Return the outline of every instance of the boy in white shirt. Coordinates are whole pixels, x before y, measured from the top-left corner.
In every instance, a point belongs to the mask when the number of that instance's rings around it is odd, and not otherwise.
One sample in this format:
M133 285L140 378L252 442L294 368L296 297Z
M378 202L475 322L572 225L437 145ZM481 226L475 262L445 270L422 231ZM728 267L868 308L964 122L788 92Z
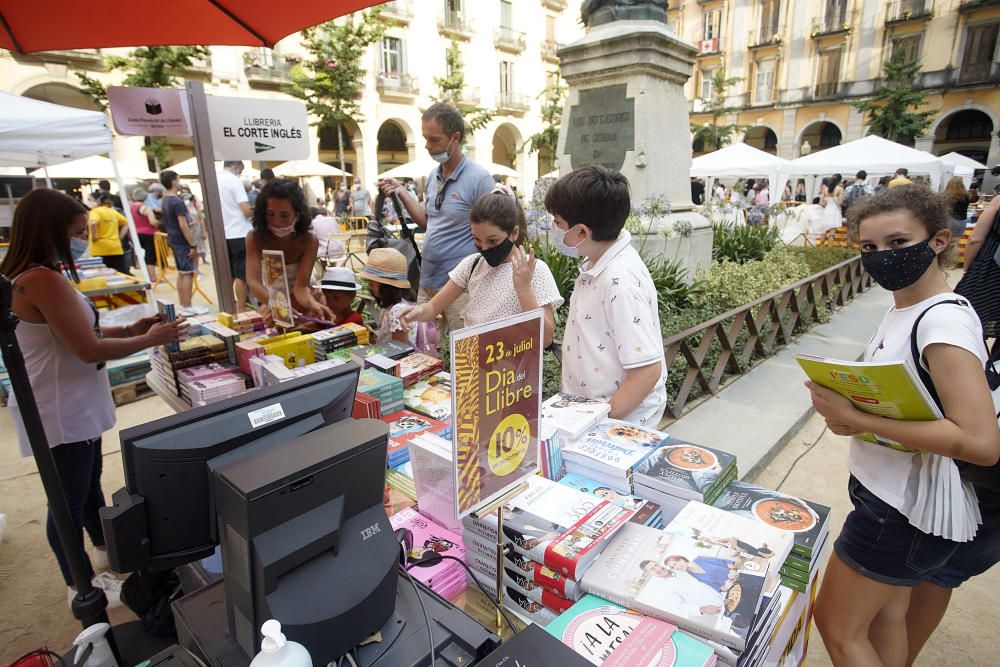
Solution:
M550 238L560 251L571 257L584 256L571 298L563 342L562 391L611 403L611 418L656 428L666 408L666 369L659 318L657 293L645 263L630 243L631 237L623 225L631 210L629 183L623 175L600 166L590 165L575 170L556 181L546 193L545 206L555 219Z

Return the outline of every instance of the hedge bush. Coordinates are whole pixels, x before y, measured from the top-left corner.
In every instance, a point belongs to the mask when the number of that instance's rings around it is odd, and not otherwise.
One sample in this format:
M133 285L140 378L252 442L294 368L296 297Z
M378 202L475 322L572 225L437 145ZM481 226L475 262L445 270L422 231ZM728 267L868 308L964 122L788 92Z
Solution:
M713 223L713 243L712 256L714 261L729 261L739 263L763 260L766 253L778 246L780 241L778 229L767 225L737 225L730 223L718 223Z

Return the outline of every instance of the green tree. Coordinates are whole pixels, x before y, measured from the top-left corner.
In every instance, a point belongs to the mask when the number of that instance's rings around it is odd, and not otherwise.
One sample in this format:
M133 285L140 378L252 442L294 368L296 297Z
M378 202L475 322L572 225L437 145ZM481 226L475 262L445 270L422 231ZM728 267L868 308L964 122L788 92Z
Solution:
M464 68L459 45L456 40L451 40L450 46L446 51L446 75L442 77L434 77L434 82L438 87L438 94L432 97L433 102L443 102L462 110L465 123L467 130L474 131L484 127L496 116L496 111L492 109L482 108L476 104L463 100L463 94L467 93L465 82Z
M731 142L736 135L745 131L751 126L724 122L726 116L739 110L739 107L727 105L728 89L742 81L741 77L726 78L724 70L720 68L713 73L711 94L710 98L699 98L702 103L705 113L710 114L712 120L702 125L690 124L694 139L701 138L706 147L712 146L712 150L718 150Z
M292 83L285 88L286 92L304 101L308 112L317 119L313 124L321 129L328 128L335 133L339 164L342 171L346 171L343 144L345 124L361 120L359 101L367 72L361 63L370 45L379 41L386 30L379 18L380 8L350 14L335 21L330 21L302 31L302 44L309 56L301 63L293 67L290 73Z
M920 71L920 60L907 58L904 50L896 50L892 58L883 64L883 83L870 100L852 103L856 110L866 115L871 134L906 145L912 145L917 137L922 136L932 122L934 111L919 111L927 102L928 94L914 86L916 74Z
M521 151L527 147L529 153L539 152L543 149L547 150L550 160L553 164L548 165L551 169L546 169L546 173L553 168L556 157L558 140L561 126L561 119L566 91L566 87L562 82L557 73L554 83L546 87L538 97L544 101L541 113L543 124L542 129L528 138L521 147Z
M120 71L126 74L122 84L132 87L174 87L183 79L177 75L199 60L206 57L210 51L204 46L153 46L134 49L125 56L107 56L105 63L106 71ZM85 91L101 109L107 109L107 96L104 84L95 78L83 73L75 73ZM167 141L162 137L149 137L143 149L154 161L157 171L170 160L170 150Z

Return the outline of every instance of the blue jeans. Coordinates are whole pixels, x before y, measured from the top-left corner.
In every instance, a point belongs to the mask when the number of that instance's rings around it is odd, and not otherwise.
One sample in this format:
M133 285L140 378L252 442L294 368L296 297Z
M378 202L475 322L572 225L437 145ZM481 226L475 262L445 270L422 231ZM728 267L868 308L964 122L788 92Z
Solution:
M61 444L51 449L52 454L74 525L74 535L82 550L83 546L82 530L86 530L94 547L104 546L105 542L97 509L106 506L100 483L102 469L101 438L87 441ZM50 509L47 519L47 537L59 564L65 583L69 586L74 584ZM91 578L94 574L89 558L84 551L87 568Z

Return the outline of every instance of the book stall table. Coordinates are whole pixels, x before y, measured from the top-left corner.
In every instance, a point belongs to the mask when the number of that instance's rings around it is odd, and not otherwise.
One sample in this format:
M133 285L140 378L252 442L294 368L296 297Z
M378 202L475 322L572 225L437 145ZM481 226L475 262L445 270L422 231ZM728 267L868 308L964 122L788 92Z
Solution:
M113 309L125 306L147 303L147 291L151 288L149 283L122 273L117 273L112 279L110 286L108 277L104 276L89 278L83 278L76 286L78 290L86 296L100 309Z

